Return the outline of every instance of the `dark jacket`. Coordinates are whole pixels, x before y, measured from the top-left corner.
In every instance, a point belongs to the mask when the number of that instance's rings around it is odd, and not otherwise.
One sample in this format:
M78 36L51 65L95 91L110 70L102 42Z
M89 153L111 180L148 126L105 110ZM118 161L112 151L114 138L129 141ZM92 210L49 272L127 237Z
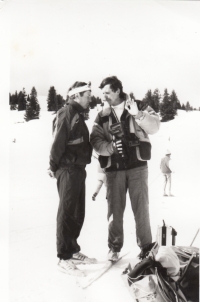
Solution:
M92 131L90 138L92 146L99 156L99 160L102 168L105 168L105 171L123 170L142 166L148 164L145 162L151 158L151 146L148 134L154 134L159 130L160 124L159 116L156 114L152 108L148 106L146 110L143 112L144 118L141 120L137 120L132 116L125 109L121 117L121 122L124 116L125 123L129 125L132 123L136 137L140 140L140 145L132 148L129 155L128 161L125 168L125 165L120 165L119 161L119 157L116 157L114 148L113 150L112 136L110 133L110 127L113 123L112 112L110 108L106 108L101 111L97 116Z
M92 147L89 141L89 132L84 120L84 117L81 113L85 110L79 104L72 100L70 100L68 104L64 107L58 111L56 119L53 127L54 131L53 136L54 138L50 153L50 167L51 171L56 172L59 168L63 168L72 165L81 165L85 166L91 162Z

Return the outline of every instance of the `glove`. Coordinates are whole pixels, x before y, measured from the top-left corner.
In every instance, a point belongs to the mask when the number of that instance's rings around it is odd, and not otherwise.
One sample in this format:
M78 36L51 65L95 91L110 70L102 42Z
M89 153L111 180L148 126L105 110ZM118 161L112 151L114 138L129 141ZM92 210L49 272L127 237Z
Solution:
M113 143L114 148L120 156L125 157L124 151L123 144L122 140L114 140Z

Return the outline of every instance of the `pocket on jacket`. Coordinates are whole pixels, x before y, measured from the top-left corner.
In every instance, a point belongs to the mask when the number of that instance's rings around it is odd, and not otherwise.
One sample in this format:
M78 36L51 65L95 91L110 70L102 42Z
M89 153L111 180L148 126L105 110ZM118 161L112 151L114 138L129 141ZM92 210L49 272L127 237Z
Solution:
M151 144L148 142L144 142L140 141L140 145L136 147L136 152L138 160L144 161L152 159L151 158Z
M108 164L108 159L109 157L108 156L104 156L100 155L98 159L100 164L101 168L106 168Z

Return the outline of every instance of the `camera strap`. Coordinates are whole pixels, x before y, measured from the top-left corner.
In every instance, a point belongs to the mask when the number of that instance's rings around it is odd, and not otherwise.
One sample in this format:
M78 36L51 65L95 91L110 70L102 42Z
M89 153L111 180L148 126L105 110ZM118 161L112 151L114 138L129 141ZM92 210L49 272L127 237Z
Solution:
M111 106L110 105L111 111L112 112L117 123L120 123L120 121L116 113L115 109ZM123 107L123 111L122 108L118 110L122 110L122 112L120 116L120 117L124 114L125 106L125 105L123 101L124 106ZM116 107L118 107L117 105Z
M114 109L114 108L111 107L111 110L115 118L117 123L119 123L120 122L118 118Z

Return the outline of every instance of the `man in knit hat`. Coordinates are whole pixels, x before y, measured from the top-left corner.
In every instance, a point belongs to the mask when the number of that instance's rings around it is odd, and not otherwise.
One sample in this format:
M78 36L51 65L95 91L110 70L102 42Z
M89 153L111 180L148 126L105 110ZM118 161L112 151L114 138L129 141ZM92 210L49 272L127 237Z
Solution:
M171 153L168 149L165 156L161 159L160 168L164 178L164 185L163 190L164 188L163 195L164 196L168 196L166 193L166 190L167 184L168 182L169 192L169 196L173 196L171 193L171 176L172 170L170 169L169 162L171 160L170 155L171 157Z

